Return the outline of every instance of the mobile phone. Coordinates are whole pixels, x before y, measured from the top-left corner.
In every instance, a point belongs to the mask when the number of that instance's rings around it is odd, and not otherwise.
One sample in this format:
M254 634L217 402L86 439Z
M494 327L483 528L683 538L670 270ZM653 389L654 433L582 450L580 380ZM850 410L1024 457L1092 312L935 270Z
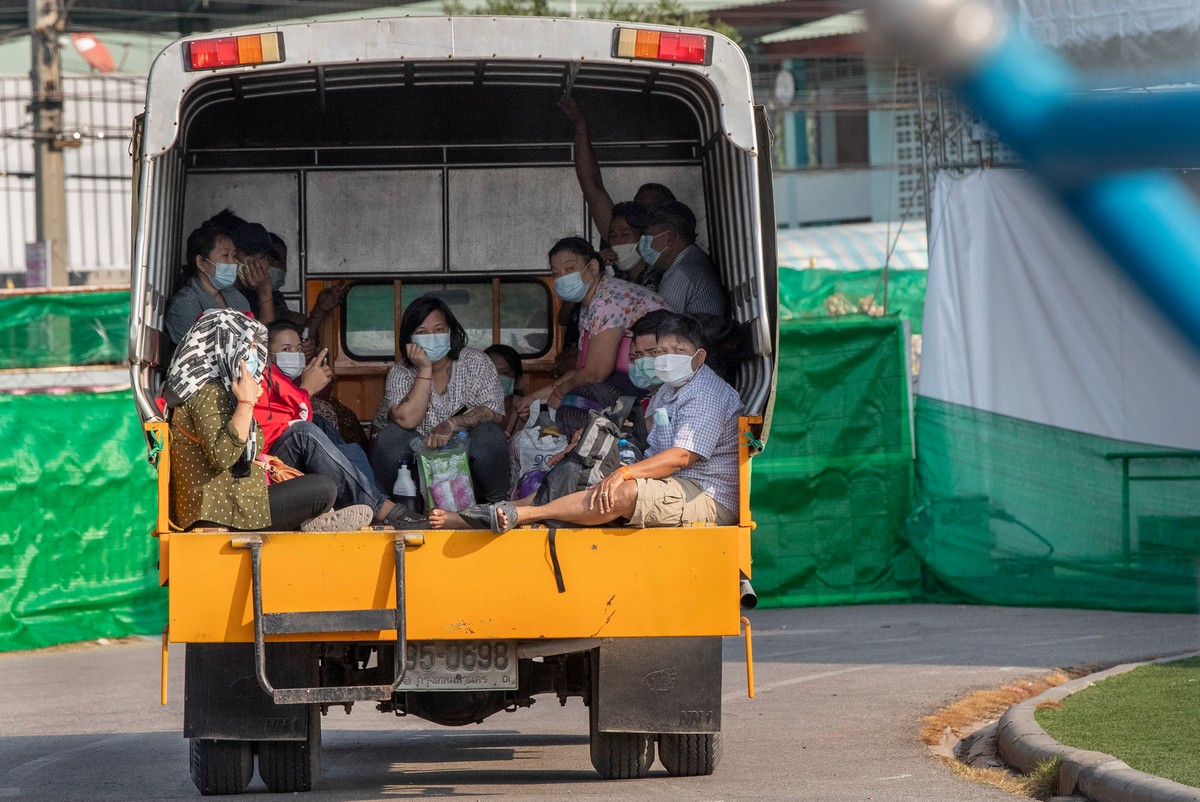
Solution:
M469 411L469 407L463 405L459 409L455 411L451 417L455 417L463 415Z
M238 263L237 272L238 279L244 282L248 281L247 280L246 275L249 266L243 263Z

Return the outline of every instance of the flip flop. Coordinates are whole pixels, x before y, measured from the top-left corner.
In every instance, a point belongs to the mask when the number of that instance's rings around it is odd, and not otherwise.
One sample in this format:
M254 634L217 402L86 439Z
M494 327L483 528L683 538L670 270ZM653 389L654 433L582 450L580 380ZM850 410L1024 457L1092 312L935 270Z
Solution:
M492 528L492 518L489 504L484 503L473 505L455 513L460 516L470 529L476 529L487 530Z
M510 501L501 501L488 506L489 520L492 531L497 534L506 532L513 528L518 523L516 507ZM505 514L506 524L502 525L497 514L498 510L503 510Z

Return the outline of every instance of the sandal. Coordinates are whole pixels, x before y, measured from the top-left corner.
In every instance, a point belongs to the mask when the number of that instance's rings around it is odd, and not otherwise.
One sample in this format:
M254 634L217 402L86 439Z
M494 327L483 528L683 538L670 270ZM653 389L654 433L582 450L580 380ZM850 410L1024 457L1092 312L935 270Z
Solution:
M490 505L486 503L473 505L454 513L461 517L469 529L488 530L492 528Z
M359 504L331 510L308 520L301 524L300 531L308 533L325 532L346 532L359 530L370 524L374 517L374 512L369 505Z
M492 531L497 534L507 532L519 523L516 507L512 502L506 501L502 501L488 505L489 521ZM499 510L503 510L505 514L506 523L502 525L497 514Z

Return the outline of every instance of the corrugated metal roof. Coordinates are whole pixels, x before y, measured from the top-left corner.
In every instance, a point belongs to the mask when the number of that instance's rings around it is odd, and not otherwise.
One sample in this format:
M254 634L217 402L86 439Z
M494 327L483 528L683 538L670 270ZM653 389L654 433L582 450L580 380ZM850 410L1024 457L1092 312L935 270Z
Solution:
M766 44L812 39L843 35L865 33L867 29L866 13L860 10L836 15L762 36L759 41Z
M885 262L893 269L928 269L928 244L924 221L910 220L903 222L882 222L828 226L819 226L776 230L778 266L796 269L868 270L884 268Z

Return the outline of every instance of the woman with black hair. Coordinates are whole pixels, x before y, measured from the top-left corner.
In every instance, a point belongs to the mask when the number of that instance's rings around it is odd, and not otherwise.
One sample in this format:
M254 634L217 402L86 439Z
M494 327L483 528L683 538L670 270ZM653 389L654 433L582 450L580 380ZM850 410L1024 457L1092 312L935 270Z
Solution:
M444 301L428 294L412 302L402 315L399 332L400 360L388 373L383 401L373 423L380 430L368 448L371 465L381 488L393 487L401 460L412 462L411 439L420 434L430 448L446 445L457 431L470 432L469 459L477 497L491 502L506 499L509 488L510 461L508 441L499 425L504 418L504 397L495 367L486 353L466 345L467 334Z

